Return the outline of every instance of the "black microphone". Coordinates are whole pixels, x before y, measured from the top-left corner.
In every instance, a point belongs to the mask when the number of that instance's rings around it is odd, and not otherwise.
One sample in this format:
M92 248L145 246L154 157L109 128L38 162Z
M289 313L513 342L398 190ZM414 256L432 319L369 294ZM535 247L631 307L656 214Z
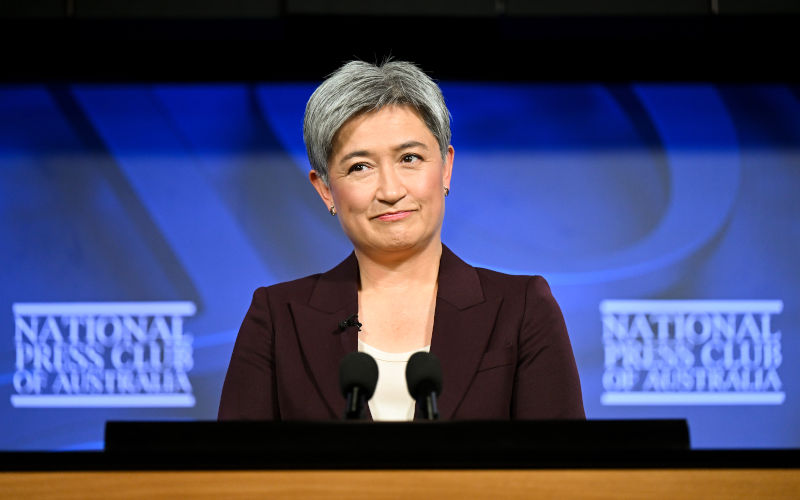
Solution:
M339 375L341 392L346 399L346 405L344 419L349 420L362 418L365 404L373 395L378 380L378 367L376 361L368 354L361 352L351 352L344 357L340 363Z
M425 352L416 352L409 359L406 368L406 377L409 393L421 407L425 418L429 420L436 420L439 416L437 405L437 398L442 390L442 373L439 360L434 354Z
M349 327L353 326L358 328L358 331L360 331L363 324L359 322L357 317L357 313L355 313L350 316L344 320L340 321L338 325L340 331L344 331Z

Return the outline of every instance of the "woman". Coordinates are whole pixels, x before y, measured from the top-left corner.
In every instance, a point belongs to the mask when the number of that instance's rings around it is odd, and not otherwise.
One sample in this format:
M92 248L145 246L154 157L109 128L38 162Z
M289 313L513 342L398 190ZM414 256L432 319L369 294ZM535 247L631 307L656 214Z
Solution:
M411 420L415 414L415 406L405 387L405 362L414 351L429 350L441 360L444 387L438 402L441 419L511 419L584 418L579 380L563 317L543 277L513 276L468 266L441 243L441 230L455 153L450 143L450 117L438 86L411 62L387 62L380 66L350 61L321 84L307 102L303 133L311 165L310 180L330 214L338 218L355 251L331 271L257 290L239 333L223 388L218 418L300 420L341 418L345 402L338 388L338 366L342 356L357 349L375 356L379 366L378 387L368 407L374 420ZM361 326L346 320L356 314Z

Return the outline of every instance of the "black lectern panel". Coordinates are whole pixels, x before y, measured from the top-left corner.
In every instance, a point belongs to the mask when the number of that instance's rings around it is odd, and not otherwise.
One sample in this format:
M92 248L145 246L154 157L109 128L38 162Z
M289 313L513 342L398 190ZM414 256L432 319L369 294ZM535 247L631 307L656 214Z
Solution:
M162 463L166 466L178 459L202 468L208 460L222 467L234 467L245 463L259 467L296 468L403 468L558 467L568 462L574 466L596 466L598 461L629 462L636 456L664 456L683 453L689 450L688 427L685 420L646 420L642 421L562 421L363 423L343 422L108 422L106 426L106 455L134 466L138 456L149 467Z

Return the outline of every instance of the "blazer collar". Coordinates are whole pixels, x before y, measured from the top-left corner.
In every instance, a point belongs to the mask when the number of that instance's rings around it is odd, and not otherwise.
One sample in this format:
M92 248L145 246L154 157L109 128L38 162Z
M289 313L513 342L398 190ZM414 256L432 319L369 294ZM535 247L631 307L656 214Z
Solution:
M439 358L441 364L443 377L442 392L438 400L440 417L445 421L452 418L472 382L489 341L501 300L500 298L486 298L476 269L462 261L444 245L440 265L437 297L431 346L431 352Z
M442 245L442 253L439 270L437 299L443 299L459 309L464 309L484 301L484 297L479 278L475 268L467 264L453 253L447 246Z
M308 305L318 310L332 313L351 306L356 306L351 313L357 313L359 276L358 262L353 251L345 260L332 269L320 275L309 299Z
M477 271L459 258L443 244L438 279L438 287L431 350L440 360L443 373L443 390L438 402L442 419L450 419L466 393L488 343L500 300L486 300ZM301 347L318 387L335 418L341 418L345 403L339 389L338 376L340 359L346 354L357 350L358 331L356 327L339 328L339 322L358 312L358 261L352 252L344 261L319 277L308 301L291 301L290 305Z
M359 275L358 263L355 253L351 253L347 258L335 267L320 276L308 301L308 305L320 311L332 313L356 305L353 312L357 312ZM467 264L453 253L448 247L443 244L438 277L438 288L437 299L443 299L461 310L484 301L483 293L478 275L475 269Z

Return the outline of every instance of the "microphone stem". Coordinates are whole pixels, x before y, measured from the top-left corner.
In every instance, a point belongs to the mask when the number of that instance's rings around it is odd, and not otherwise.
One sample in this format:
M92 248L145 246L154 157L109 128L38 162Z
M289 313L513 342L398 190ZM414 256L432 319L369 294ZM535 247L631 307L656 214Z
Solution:
M344 417L346 420L361 419L362 417L364 405L364 395L358 386L354 386L348 393L346 402L345 415Z
M436 394L437 393L433 392L426 396L425 405L426 409L425 413L428 420L437 420L439 416L439 412L438 411Z

